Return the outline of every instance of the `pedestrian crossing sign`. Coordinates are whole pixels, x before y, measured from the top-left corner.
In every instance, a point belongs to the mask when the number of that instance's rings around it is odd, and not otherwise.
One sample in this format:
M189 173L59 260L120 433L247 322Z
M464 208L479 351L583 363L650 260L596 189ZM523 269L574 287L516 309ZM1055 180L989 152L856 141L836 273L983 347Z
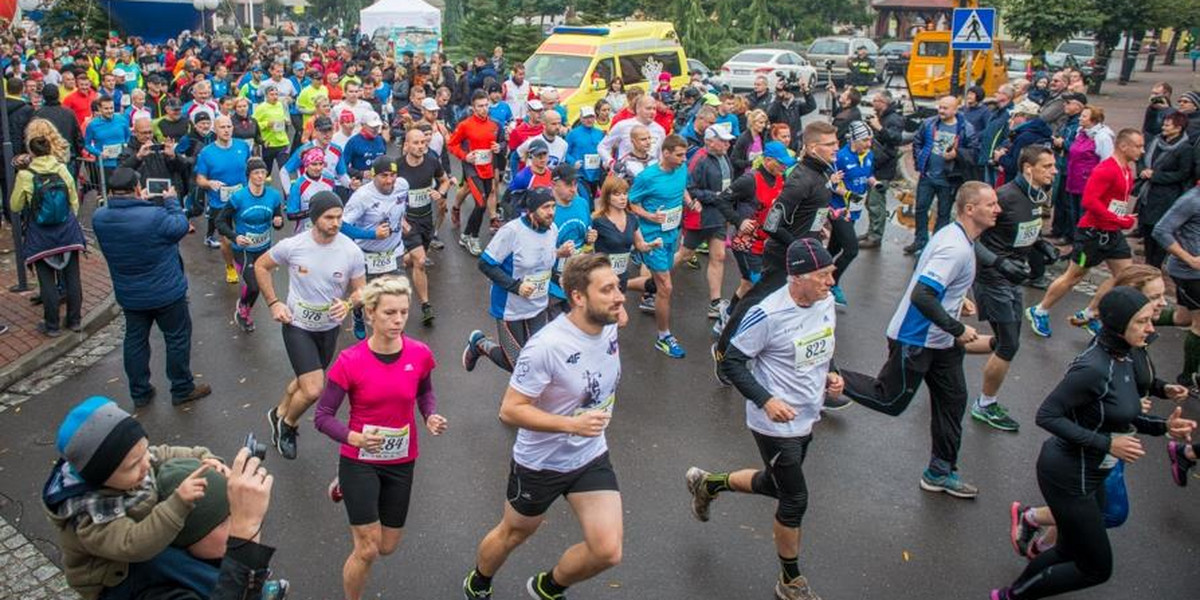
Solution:
M953 14L951 47L956 50L988 50L992 49L996 20L996 8L971 8L969 9L955 9Z

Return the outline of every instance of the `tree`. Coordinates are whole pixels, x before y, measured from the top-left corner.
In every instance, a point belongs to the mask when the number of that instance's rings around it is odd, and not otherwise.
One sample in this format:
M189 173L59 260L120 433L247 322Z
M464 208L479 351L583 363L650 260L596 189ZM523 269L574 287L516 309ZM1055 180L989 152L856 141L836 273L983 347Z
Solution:
M1016 37L1029 43L1031 51L1035 55L1054 49L1059 42L1069 39L1075 32L1091 30L1099 24L1101 19L1094 9L1094 0L1057 0L1053 2L1046 2L1042 0L1003 0L1000 9L1005 29Z
M273 23L277 22L277 19L285 14L287 9L282 2L282 0L264 0L262 6L263 15Z
M1091 0L1094 4L1092 9L1099 17L1099 21L1093 30L1097 44L1096 62L1093 76L1089 82L1088 93L1099 94L1103 82L1106 78L1111 54L1115 50L1123 33L1140 41L1146 30L1167 24L1174 20L1172 15L1178 8L1172 0Z
M105 39L110 29L115 26L106 12L93 0L59 0L47 7L45 2L42 7L46 12L41 24L42 34L45 39L62 39L74 37L88 38L100 41Z
M502 46L511 60L522 60L531 54L544 38L538 25L519 24L515 21L520 18L531 19L539 15L527 12L522 12L523 6L514 0L473 0L470 6L469 14L463 22L460 31L458 48L463 54L488 53L496 46ZM529 5L529 9L536 10Z
M446 0L443 15L443 38L445 46L453 46L461 43L461 25L465 18L465 0Z
M357 30L359 23L359 13L361 9L371 4L373 0L308 0L307 14L321 25L328 27L338 26L343 33Z

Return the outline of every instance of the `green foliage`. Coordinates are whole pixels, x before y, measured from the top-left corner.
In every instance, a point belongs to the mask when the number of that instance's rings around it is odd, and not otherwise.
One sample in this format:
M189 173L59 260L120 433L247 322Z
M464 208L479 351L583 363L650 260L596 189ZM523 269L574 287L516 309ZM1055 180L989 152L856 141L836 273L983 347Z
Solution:
M516 0L470 0L469 13L463 21L459 32L461 49L470 55L479 52L490 55L491 49L498 45L504 47L507 56L512 60L522 60L530 55L542 41L543 37L539 26L519 24L513 21L519 17L537 17L534 13L522 12L523 9L533 9L532 4L526 5Z
M357 30L359 23L359 14L362 9L373 3L373 0L307 0L308 6L305 13L320 24L326 27L339 27L342 32Z
M43 35L46 39L81 37L99 40L105 39L110 29L116 27L106 12L98 3L91 0L57 0L46 12L41 24Z
M281 0L264 0L262 6L263 14L274 22L277 19L288 11Z
M1046 2L1042 0L1003 0L1000 9L1001 19L1006 30L1017 38L1027 41L1033 54L1053 50L1058 43L1072 37L1075 32L1091 30L1099 24L1101 19L1093 9L1094 0L1057 0L1053 2Z

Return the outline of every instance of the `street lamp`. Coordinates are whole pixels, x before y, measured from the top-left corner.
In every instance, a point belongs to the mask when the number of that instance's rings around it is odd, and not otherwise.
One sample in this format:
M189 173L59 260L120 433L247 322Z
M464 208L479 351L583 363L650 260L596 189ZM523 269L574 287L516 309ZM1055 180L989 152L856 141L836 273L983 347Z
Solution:
M211 11L216 10L219 4L219 0L192 0L192 4L195 10L199 11L201 13L202 23L202 32L207 32L207 19L204 11Z

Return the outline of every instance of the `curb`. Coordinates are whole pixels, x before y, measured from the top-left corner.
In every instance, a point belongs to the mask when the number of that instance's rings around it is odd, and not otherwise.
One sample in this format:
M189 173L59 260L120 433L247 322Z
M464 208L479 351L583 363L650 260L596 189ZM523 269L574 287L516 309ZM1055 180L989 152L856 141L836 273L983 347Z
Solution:
M79 332L64 331L62 335L37 351L27 355L0 370L0 391L5 390L25 377L55 361L86 340L93 334L111 322L121 311L116 301L114 292L109 294L96 308L83 318L83 331Z

